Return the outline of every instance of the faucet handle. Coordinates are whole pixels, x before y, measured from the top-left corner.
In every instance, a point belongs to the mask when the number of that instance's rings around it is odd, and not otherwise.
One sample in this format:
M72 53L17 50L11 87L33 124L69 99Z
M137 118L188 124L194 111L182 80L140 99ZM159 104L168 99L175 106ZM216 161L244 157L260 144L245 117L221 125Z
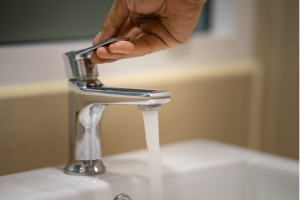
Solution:
M108 45L115 42L122 41L129 41L129 38L114 38L110 39L90 47L83 49L71 51L64 54L63 55L64 64L67 77L70 80L96 80L98 76L98 70L95 64L92 63L90 59L91 55L95 52L97 48Z
M85 57L83 56L89 53L91 53L91 54L97 50L95 49L97 49L102 46L106 46L112 43L120 41L129 41L129 38L112 38L110 39L105 41L90 47L84 49L76 50L74 51L75 55L75 59L82 59L82 57Z

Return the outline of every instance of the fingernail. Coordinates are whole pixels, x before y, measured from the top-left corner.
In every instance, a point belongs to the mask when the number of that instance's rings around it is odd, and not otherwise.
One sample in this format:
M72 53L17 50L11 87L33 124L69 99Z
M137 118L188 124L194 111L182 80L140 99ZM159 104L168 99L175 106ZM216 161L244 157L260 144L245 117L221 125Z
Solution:
M97 44L97 42L101 34L101 30L95 37L95 39L94 37L92 44L93 42L93 45Z

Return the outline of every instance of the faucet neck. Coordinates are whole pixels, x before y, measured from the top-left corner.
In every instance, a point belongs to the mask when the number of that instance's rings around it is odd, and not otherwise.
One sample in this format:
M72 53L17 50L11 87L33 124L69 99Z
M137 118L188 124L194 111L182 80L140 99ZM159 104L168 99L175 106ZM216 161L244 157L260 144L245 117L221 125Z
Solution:
M91 53L85 54L86 55L78 58L75 58L75 54L72 50L71 52L65 53L63 56L65 67L67 78L70 80L79 80L88 81L97 80L98 74L97 64L92 63L90 59Z
M92 54L96 51L99 47L108 45L115 42L122 41L127 41L130 39L128 38L113 38L108 40L87 48L68 52L64 54L63 53L63 57L67 78L70 80L96 80L98 76L98 72L97 65L92 63L90 59Z

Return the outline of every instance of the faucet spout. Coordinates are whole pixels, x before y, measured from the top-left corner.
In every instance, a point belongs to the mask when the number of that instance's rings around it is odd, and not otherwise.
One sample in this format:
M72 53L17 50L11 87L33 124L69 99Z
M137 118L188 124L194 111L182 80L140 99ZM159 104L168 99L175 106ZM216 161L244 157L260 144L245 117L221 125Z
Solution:
M91 81L69 80L68 88L69 120L69 161L64 170L65 173L73 175L90 175L104 173L105 169L101 159L89 160L78 160L75 155L78 151L79 145L85 134L90 134L85 132L85 128L79 119L79 115L84 108L92 104L97 104L108 105L112 104L127 105L137 105L140 111L146 110L157 109L161 107L161 105L170 101L170 92L163 90L155 90L131 88L113 87L105 86L98 80ZM100 128L98 123L97 128L98 137L100 140Z
M103 86L99 80L93 82L93 85L89 82L75 81L69 81L73 91L79 94L83 94L83 99L86 105L94 103L108 104L129 105L154 105L168 103L171 97L169 92L165 90L153 90L147 89L129 88L117 87Z

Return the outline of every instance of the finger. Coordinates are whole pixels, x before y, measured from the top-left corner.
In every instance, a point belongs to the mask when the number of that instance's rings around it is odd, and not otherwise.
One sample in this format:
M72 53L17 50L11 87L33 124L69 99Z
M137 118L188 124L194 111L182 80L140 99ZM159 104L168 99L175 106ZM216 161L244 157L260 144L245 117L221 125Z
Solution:
M136 37L142 33L142 31L137 25L132 22L131 17L132 16L128 17L127 21L126 22L119 33L118 37L122 37L129 38L131 40L135 39Z
M182 43L180 42L173 37L166 28L161 22L158 18L151 18L149 19L148 19L142 23L140 25L141 30L144 32L148 32L148 33L156 35L159 38L170 48L178 45Z
M133 24L131 19L129 16L128 18L125 24L124 24L117 37L126 37L127 34L135 27L137 26Z
M97 54L93 54L91 58L92 62L95 63L100 63L111 62L115 61L119 59L137 57L139 57L152 52L157 51L164 49L167 49L168 47L160 38L155 35L151 35L147 33L144 32L136 39L131 42L127 41L122 41L114 43L107 47L101 47L97 49Z
M155 35L150 34L145 32L143 32L140 36L135 39L131 41L122 41L114 43L109 46L109 50L112 52L117 53L127 54L142 55L169 48L169 46L163 41L158 37Z
M141 30L143 31L141 36L138 38L130 42L126 41L124 41L112 44L109 47L110 51L115 53L134 54L145 54L160 50L169 48L181 44L181 42L177 41L167 30L162 24L159 19L155 18L151 18L151 19L146 20L141 24L140 25Z
M123 54L119 54L118 56L114 56L119 58L114 59L106 59L100 58L95 54L97 53L93 54L92 53L91 59L92 63L97 64L101 64L114 62L118 60L123 59L136 57L145 56L143 55L135 55L131 54L129 55Z
M93 55L92 53L91 59L92 63L96 64L100 64L113 62L117 60L113 59L102 59L97 56L95 52Z
M144 22L150 18L157 18L158 16L158 15L154 13L148 14L143 14L131 13L130 17L133 24L138 25Z
M101 47L99 48L98 48L96 52L97 56L101 59L117 59L130 58L139 56L143 56L139 54L140 55L130 54L114 53L109 50L109 47Z
M127 1L121 0L115 0L109 13L104 22L101 32L95 37L93 41L93 45L97 44L101 42L111 38L116 37L128 18L130 13L127 7L126 2Z
M135 27L124 37L129 38L131 39L129 40L133 40L137 38L142 32L142 31L139 27Z

